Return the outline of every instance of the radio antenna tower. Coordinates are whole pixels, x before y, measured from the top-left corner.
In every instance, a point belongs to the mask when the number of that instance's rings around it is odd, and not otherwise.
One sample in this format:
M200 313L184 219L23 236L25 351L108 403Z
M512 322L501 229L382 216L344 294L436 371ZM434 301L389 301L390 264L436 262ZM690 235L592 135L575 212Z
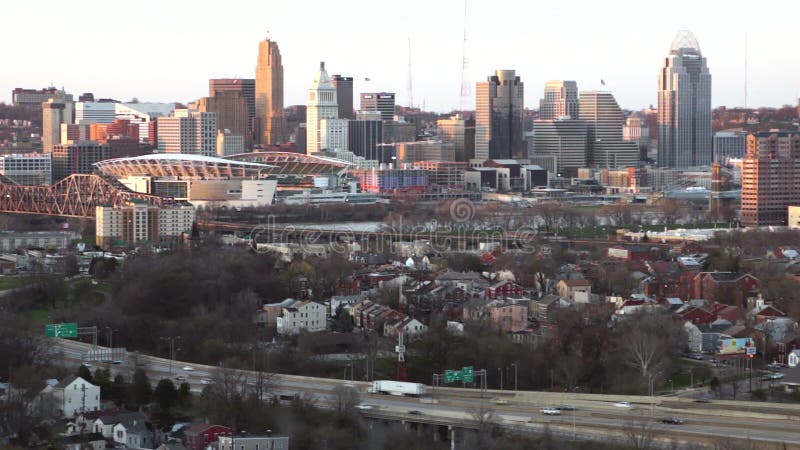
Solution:
M409 106L410 108L414 107L413 95L412 72L411 47L411 40L409 34L408 39L408 61L407 90Z
M745 33L745 42L744 65L744 107L747 108L748 104L748 44L747 33Z
M469 64L467 54L467 0L464 0L464 18L463 29L462 52L462 76L460 94L460 111L466 111L471 110L472 83L469 79Z
M405 355L404 334L401 329L398 334L398 344L395 348L395 350L398 355L396 370L396 381L408 381L407 370L405 360Z

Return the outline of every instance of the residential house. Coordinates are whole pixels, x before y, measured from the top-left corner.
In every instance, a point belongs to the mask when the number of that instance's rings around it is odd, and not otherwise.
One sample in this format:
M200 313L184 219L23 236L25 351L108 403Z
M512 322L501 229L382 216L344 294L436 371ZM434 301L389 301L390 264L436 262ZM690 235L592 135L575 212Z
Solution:
M232 433L232 429L224 426L204 423L195 423L184 430L183 435L183 445L189 450L204 450L210 444L217 441L218 436Z
M157 445L155 441L155 433L147 423L142 418L132 415L125 415L118 423L113 426L113 440L130 448L147 449L154 449Z
M287 298L281 302L268 304L264 304L262 307L264 318L261 320L267 325L277 325L277 319L282 316L283 309L292 305L298 301L292 298Z
M700 298L705 299L712 303L719 303L730 304L738 306L744 306L748 297L754 294L760 286L760 281L755 277L751 275L738 272L700 272L694 276L692 283L691 296L698 299Z
M59 448L65 450L104 450L106 447L106 440L100 433L85 433L83 434L75 434L59 437Z
M575 293L580 293L591 294L591 283L585 279L565 279L559 281L556 286L556 291L559 296L572 302L575 302Z
M528 322L529 305L526 303L513 303L496 300L487 304L490 319L494 325L504 332L509 333L513 333L520 332L526 329Z
M401 331L410 341L418 338L427 330L427 326L418 320L407 316L402 319L392 322L386 322L384 325L384 336L397 336Z
M341 306L346 309L351 307L366 298L362 293L357 295L344 295L332 296L329 302L329 316L334 317L340 305Z
M523 287L513 281L508 280L504 280L493 284L485 288L484 292L486 299L494 299L510 297L530 296L532 294L530 290Z
M688 321L697 325L706 325L711 323L718 318L717 316L706 309L701 307L693 306L690 303L681 308L675 313L683 320Z
M570 307L570 303L557 295L549 294L538 300L533 300L529 302L528 314L530 318L539 322L547 322L552 314L561 309Z
M623 301L615 311L615 316L621 316L630 315L642 312L657 310L663 307L653 299L645 296L641 296L639 297L633 297Z
M792 368L797 367L800 363L800 350L796 349L794 349L788 354L787 359L787 365Z
M275 436L269 435L265 436L249 435L237 435L235 436L219 436L219 440L218 450L234 450L234 445L236 450L289 450L289 436Z
M709 312L716 315L718 318L726 320L733 324L743 321L745 314L744 309L739 306L722 304L723 303L715 303L708 308Z
M61 417L69 419L73 418L84 412L96 411L100 409L100 387L92 384L78 376L71 376L59 381L57 384L52 386L48 385L43 389L42 394L51 397L54 404L54 408L59 412Z
M311 301L298 301L283 308L281 317L277 318L276 323L278 333L284 335L298 334L302 330L309 332L315 332L327 330L327 310L324 305Z
M627 261L639 260L640 261L651 260L655 259L655 254L652 249L643 246L635 245L629 245L625 246L612 246L607 249L607 257L619 259Z

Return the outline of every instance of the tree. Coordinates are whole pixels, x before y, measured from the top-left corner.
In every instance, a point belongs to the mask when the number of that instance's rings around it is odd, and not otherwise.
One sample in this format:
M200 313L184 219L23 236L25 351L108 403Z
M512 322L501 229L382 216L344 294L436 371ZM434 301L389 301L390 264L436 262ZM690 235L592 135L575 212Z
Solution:
M77 275L80 273L79 264L77 259L75 255L70 254L64 257L63 262L63 272L66 277L72 277Z
M479 272L483 270L483 263L477 255L465 253L450 253L445 256L448 268L457 272L463 272L472 271Z
M472 421L475 426L477 435L477 444L476 448L491 448L490 444L497 425L497 418L494 411L488 407L483 401L478 406L469 410Z
M93 377L90 369L84 365L81 365L78 370L78 374L77 375L82 378L91 383L93 379Z
M636 370L645 382L649 382L649 377L653 376L657 368L666 372L672 362L672 357L681 349L685 348L686 342L686 337L680 324L666 315L659 313L640 313L620 324L619 343L620 356L624 364Z
M331 330L339 332L351 332L355 327L353 316L346 311L345 310L342 304L340 304L335 311L335 317L331 325Z
M152 388L148 377L145 371L141 368L137 368L133 376L133 381L130 387L130 399L136 404L140 406L146 405L151 402L152 392Z
M337 385L333 390L333 407L336 423L338 427L346 427L354 424L357 416L355 407L359 402L359 398L358 391L354 388L343 385Z
M161 411L169 411L175 404L178 398L178 393L172 380L168 379L161 379L153 393L153 398L158 405Z
M177 397L177 404L181 406L186 407L190 406L192 398L191 389L190 385L186 382L182 382L178 390Z
M648 450L655 447L655 442L658 432L653 425L649 418L639 416L631 415L625 424L624 432L627 439L633 449L638 450Z
M89 270L89 274L98 279L106 279L111 273L115 272L118 264L116 258L93 258L90 264Z

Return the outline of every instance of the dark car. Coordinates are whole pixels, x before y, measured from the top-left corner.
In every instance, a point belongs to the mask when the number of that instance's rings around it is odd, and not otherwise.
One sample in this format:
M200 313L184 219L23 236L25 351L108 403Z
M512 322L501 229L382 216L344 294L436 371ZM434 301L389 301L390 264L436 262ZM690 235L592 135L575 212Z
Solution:
M669 417L661 420L662 423L672 425L681 425L685 422L684 421L678 418L673 417Z
M421 412L417 410L412 410L408 412L408 414L413 415L422 415L422 412Z
M575 406L571 405L561 405L554 408L561 411L575 411L577 408Z

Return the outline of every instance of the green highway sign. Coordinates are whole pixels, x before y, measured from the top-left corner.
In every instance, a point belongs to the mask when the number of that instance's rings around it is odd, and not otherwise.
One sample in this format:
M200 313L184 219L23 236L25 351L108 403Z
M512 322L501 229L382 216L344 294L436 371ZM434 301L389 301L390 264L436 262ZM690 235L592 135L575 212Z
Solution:
M461 372L463 381L466 383L472 383L474 380L474 370L473 366L467 366L462 368Z
M59 324L49 324L45 325L45 331L47 337L69 338L77 338L78 334L77 329L77 323L63 323Z
M474 380L474 370L473 366L467 366L459 370L446 370L444 374L444 383L452 383L458 381L462 381L466 383L472 383Z

